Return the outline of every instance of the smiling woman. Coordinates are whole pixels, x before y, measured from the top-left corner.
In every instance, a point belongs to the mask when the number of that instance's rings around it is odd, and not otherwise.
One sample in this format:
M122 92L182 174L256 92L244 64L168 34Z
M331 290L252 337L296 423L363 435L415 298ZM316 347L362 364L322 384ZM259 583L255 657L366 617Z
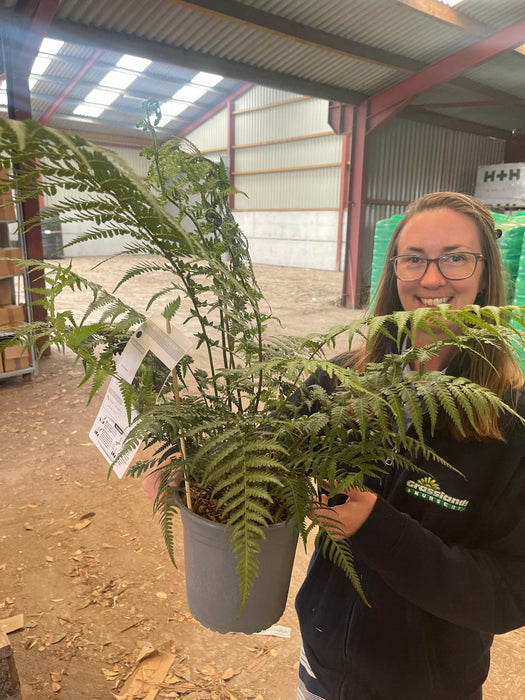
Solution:
M374 314L378 316L401 310L408 311L445 303L457 309L469 304L500 306L505 303L505 291L502 266L493 216L485 206L472 196L451 192L438 192L423 196L412 204L396 227L386 253L387 263L382 272L373 306ZM500 397L523 381L521 372L510 354L493 344L484 346L482 355L456 355L449 346L433 357L425 365L425 370L444 370L454 359L457 374L488 388ZM351 362L361 368L368 362L379 362L390 349L388 338L382 337L352 354ZM470 437L501 439L501 433L495 415L488 417ZM422 346L431 342L432 338L420 333L413 340L415 345ZM418 273L406 274L407 264L399 263L400 258L410 260L408 267L417 267ZM458 258L470 260L470 264L462 262L462 275L455 272ZM435 337L440 338L439 330L435 329Z
M505 421L489 411L462 432L454 429L445 414L439 417L437 430L431 430L429 419L422 424L426 443L456 469L447 471L438 460L420 455L415 461L422 474L399 468L382 477L365 477L366 492L349 489L330 502L324 493L311 515L336 527L349 539L358 573L372 607L367 607L323 553L322 537L296 602L303 641L297 700L387 700L480 700L488 668L493 635L525 625L525 423L517 416ZM433 193L414 202L398 225L391 240L374 307L376 316L446 304L458 309L473 304L500 306L504 303L503 279L493 220L489 211L473 197L454 193ZM509 351L497 343L479 344L473 353L443 346L426 361L424 370L433 369L475 381L511 403L521 417L525 417L525 399L522 374ZM363 369L367 363L381 361L387 353L397 353L394 328L391 337L374 338L339 361L345 366ZM451 327L441 323L425 334L413 334L412 343L421 347L450 334ZM322 376L319 381L326 391L334 391L334 381ZM354 464L343 465L351 473ZM408 337L402 347L409 349Z
M394 258L394 272L397 278L397 289L401 305L404 310L414 310L421 307L434 306L443 303L459 308L474 303L483 286L483 266L477 262L484 259L481 250L481 236L475 221L466 215L446 208L441 208L421 212L413 216L405 225L401 231L397 241L397 254Z

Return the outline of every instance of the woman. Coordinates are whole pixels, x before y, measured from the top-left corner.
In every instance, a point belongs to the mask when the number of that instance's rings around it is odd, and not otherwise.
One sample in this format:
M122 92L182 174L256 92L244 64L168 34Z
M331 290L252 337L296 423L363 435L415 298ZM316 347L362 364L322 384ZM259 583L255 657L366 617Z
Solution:
M488 671L492 636L525 625L525 427L516 419L501 421L494 415L460 437L451 425L425 437L431 447L463 474L418 457L415 462L428 473L426 478L396 469L380 480L367 480L371 492L350 491L343 503L332 507L331 513L351 541L356 567L371 608L364 604L340 569L316 551L296 602L304 645L297 698L310 700L479 700ZM409 209L392 236L373 311L378 315L447 303L458 309L468 304L501 305L505 303L502 273L493 220L488 210L474 198L456 193L434 193L420 198ZM498 347L486 347L488 362L446 346L424 367L467 377L499 394L525 415L522 373L508 352ZM371 347L352 353L345 364L359 368L391 351L386 337L377 337ZM327 510L319 507L311 515L321 520ZM421 334L414 340L417 346L431 342Z

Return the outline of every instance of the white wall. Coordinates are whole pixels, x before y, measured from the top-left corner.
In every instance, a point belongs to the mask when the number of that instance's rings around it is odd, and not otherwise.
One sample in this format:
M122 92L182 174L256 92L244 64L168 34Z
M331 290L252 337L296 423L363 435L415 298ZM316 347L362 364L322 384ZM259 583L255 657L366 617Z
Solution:
M277 265L312 269L335 270L336 261L338 212L326 211L290 211L276 212L254 211L235 211L235 218L248 240L250 253L254 263Z

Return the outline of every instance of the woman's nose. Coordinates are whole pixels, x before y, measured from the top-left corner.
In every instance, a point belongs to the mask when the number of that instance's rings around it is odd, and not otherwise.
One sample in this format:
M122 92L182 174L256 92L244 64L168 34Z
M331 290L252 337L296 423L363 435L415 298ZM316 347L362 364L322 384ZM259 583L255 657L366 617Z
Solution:
M420 280L420 284L422 284L425 286L439 286L446 283L446 278L442 274L438 266L438 261L430 261L424 275Z

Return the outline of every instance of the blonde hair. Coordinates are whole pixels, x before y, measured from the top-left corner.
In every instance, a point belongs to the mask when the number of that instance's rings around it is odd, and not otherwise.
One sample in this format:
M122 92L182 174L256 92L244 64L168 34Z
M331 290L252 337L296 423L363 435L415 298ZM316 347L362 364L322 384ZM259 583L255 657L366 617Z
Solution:
M493 217L485 205L472 196L451 192L438 192L425 195L412 203L395 229L386 254L386 263L380 278L373 305L374 315L387 315L402 308L397 289L397 281L390 259L396 255L399 237L408 221L416 215L429 210L448 209L467 216L473 220L480 235L481 249L484 259L484 289L477 295L475 303L481 306L500 306L505 304L505 293L503 271ZM460 375L492 391L501 398L509 399L509 392L516 392L523 384L523 376L510 351L505 347L497 346L491 343L485 346L484 358L474 353L462 353L454 364ZM389 339L378 334L371 342L352 353L344 363L362 370L367 362L379 362L391 348ZM493 410L485 420L478 419L473 426L465 420L463 425L467 438L476 440L503 439L496 414ZM443 421L455 438L460 439L460 435L445 415Z

